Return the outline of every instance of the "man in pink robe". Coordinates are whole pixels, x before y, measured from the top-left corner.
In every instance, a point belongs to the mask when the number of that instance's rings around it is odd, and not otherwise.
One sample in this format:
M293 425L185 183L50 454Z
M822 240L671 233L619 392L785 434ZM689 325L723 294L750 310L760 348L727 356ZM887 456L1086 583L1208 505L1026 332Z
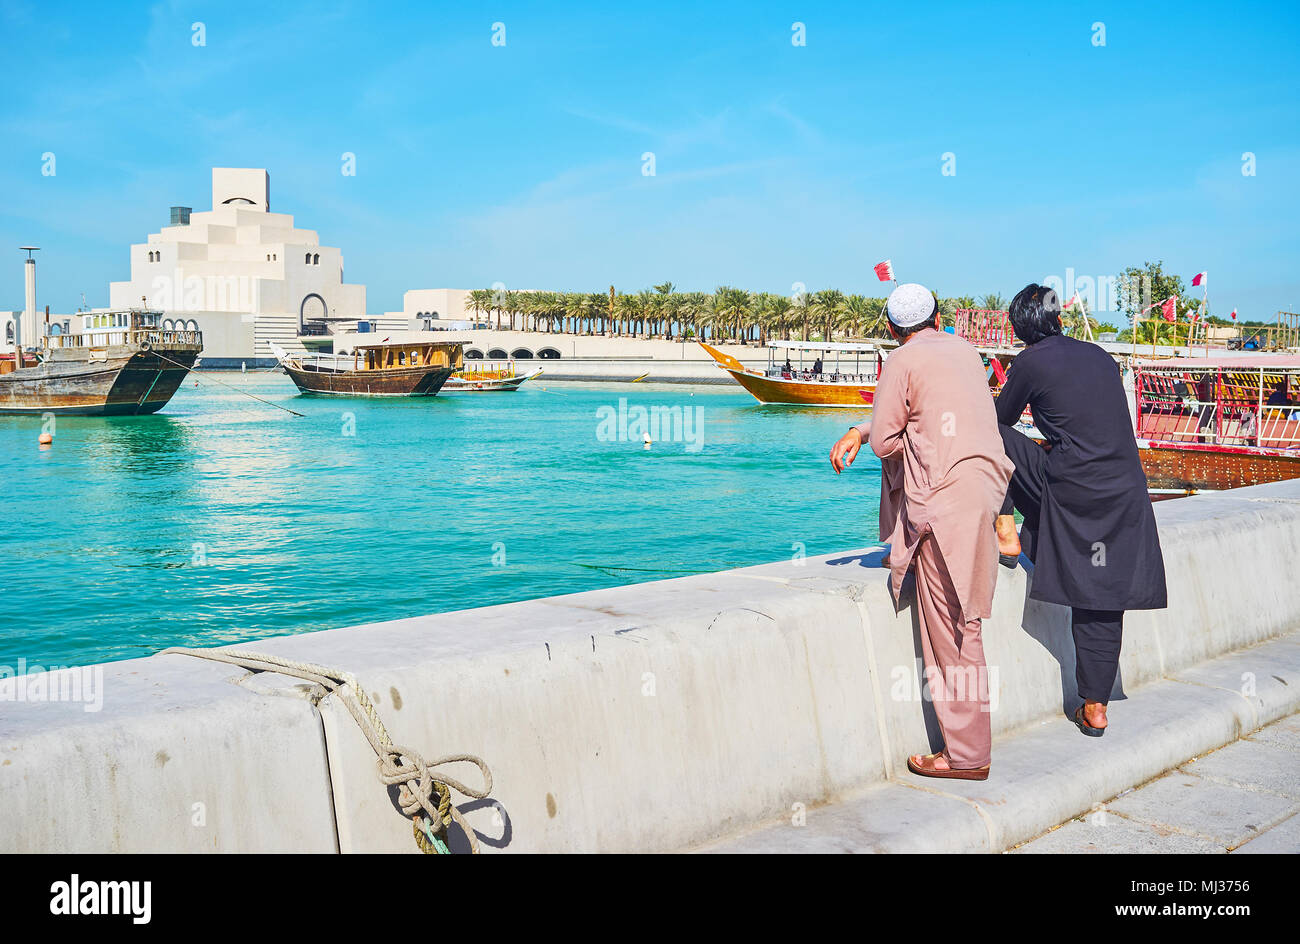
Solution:
M914 568L924 665L934 707L946 747L942 753L909 757L909 768L921 775L958 779L986 779L992 750L987 677L981 634L982 619L990 616L1000 549L994 526L1014 467L1005 454L981 356L967 341L937 329L937 304L930 291L911 282L896 287L885 306L891 332L901 343L882 366L875 393L872 420L851 429L834 447L830 461L837 472L852 461L861 445L867 441L881 461L880 535L890 543L891 589L897 601L906 572Z

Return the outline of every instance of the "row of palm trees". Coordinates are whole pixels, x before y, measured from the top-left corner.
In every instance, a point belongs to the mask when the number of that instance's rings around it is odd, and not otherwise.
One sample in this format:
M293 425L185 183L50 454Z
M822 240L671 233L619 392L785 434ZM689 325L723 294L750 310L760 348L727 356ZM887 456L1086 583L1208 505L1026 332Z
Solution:
M477 316L486 316L499 329L518 329L567 334L669 339L708 338L717 341L764 344L770 338L828 341L838 336L848 338L886 337L887 333L884 311L885 299L847 294L833 288L790 296L753 292L722 285L713 292L678 292L670 281L636 293L586 293L489 289L470 291L465 306ZM973 296L939 299L939 308L949 324L958 308L1005 309L1006 301L995 292L976 300Z

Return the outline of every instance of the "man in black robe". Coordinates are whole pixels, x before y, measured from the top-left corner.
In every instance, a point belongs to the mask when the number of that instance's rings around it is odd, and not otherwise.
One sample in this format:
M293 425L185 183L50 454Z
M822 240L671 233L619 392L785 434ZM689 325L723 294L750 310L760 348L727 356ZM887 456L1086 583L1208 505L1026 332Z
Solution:
M1052 289L1032 283L1016 295L1009 308L1014 333L1027 347L1015 359L995 403L1005 450L1016 466L1001 515L1011 516L1013 502L1024 518L1020 536L1024 552L1035 565L1030 598L1071 607L1078 693L1084 702L1074 716L1083 733L1099 737L1107 725L1106 706L1117 675L1124 610L1165 608L1166 581L1159 539L1120 374L1112 357L1099 346L1061 334L1059 298ZM1027 404L1050 451L1013 428Z

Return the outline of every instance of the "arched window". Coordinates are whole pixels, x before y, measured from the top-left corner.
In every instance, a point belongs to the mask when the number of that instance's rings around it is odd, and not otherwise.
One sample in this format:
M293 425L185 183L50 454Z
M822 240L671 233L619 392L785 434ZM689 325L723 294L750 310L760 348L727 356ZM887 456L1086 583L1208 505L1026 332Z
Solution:
M313 254L313 265L318 265L319 263L319 254L315 254L314 256Z
M173 330L174 324L171 319L165 319L162 326L164 330Z
M187 323L187 329L190 331L198 331L198 325L196 320L192 319Z
M311 264L311 253L306 253L305 258L305 264Z
M14 340L14 325L13 321L8 321L6 324L6 343L12 344Z

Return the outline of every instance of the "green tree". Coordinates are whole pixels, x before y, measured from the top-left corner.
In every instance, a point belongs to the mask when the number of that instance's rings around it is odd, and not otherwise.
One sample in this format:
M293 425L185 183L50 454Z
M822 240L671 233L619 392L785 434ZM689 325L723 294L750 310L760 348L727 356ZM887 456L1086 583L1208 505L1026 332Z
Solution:
M1120 274L1118 288L1120 309L1128 315L1131 323L1135 316L1141 319L1137 326L1137 342L1142 343L1173 344L1175 336L1185 338L1187 327L1185 323L1193 312L1199 312L1201 299L1184 297L1184 283L1179 275L1164 272L1162 261L1144 263L1142 267L1130 266ZM1178 296L1174 322L1166 322L1157 306L1172 296ZM1131 324L1130 329L1122 333L1122 340L1133 340L1133 332Z

